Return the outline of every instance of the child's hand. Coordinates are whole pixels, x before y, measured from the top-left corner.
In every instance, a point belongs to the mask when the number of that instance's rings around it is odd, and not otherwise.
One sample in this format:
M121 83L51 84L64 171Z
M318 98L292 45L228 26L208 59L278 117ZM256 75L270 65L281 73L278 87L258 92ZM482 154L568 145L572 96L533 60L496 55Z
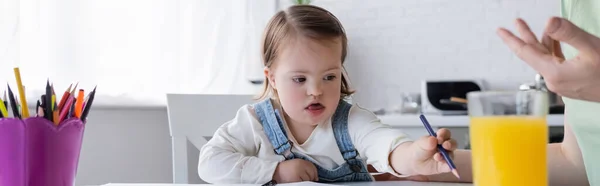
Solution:
M281 162L277 165L273 178L277 183L285 183L307 181L318 181L318 175L317 170L313 163L302 159L291 159L293 160L288 160Z
M437 144L442 144L442 147L447 151L450 158L453 158L453 151L457 148L457 144L456 140L452 139L450 131L447 129L441 129L436 132L437 138L430 136L425 136L421 138L413 143L411 149L413 153L413 169L417 174L421 174L426 175L443 173L452 171L451 169L439 151L438 152Z

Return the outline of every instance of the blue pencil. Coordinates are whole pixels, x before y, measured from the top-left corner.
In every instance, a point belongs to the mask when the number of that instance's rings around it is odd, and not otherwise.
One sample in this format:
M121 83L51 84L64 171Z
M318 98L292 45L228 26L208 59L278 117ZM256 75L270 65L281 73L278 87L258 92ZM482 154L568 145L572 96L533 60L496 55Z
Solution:
M452 160L445 149L443 148L441 144L437 144L437 148L438 150L444 158L445 160L448 164L451 169L452 173L458 178L460 179L460 177ZM427 120L424 115L420 114L422 115L419 116L423 124L430 135L437 138L437 136L435 133Z

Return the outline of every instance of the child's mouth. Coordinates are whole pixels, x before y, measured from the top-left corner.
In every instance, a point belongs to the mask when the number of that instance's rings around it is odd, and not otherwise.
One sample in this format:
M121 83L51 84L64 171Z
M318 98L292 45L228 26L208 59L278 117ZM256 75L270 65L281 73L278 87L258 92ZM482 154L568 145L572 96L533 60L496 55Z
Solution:
M320 110L324 109L324 106L322 104L318 103L314 103L312 104L311 104L307 107L305 108L310 111Z
M306 107L306 109L311 116L312 114L312 117L316 117L321 115L324 112L325 108L322 104L318 103L313 103Z

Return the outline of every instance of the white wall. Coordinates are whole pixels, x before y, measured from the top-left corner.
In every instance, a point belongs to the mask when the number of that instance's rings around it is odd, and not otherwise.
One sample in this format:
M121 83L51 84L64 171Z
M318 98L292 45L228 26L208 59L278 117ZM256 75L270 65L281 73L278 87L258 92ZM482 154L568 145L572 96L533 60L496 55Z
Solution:
M439 0L408 0L404 1L392 0L363 1L353 0L313 0L314 4L322 6L330 10L339 17L348 32L350 47L347 66L351 79L358 92L353 100L369 108L387 107L400 102L400 93L419 91L419 82L424 79L484 78L494 89L516 89L519 84L533 80L535 72L514 56L495 34L495 29L499 26L513 27L512 20L518 16L522 17L528 21L535 32L540 33L549 16L559 14L559 0L463 0L459 1ZM109 182L171 182L170 145L166 108L109 108L99 107L92 111L86 130L78 176L77 185L102 184ZM281 0L281 6L286 6L287 0Z
M313 4L321 6L329 10L338 17L346 29L349 40L349 53L346 65L351 81L357 90L354 100L369 108L389 107L393 104L400 104L402 92L419 92L422 79L455 79L478 78L484 79L493 89L517 89L520 84L533 81L535 72L513 55L497 36L495 32L499 25L514 30L513 20L518 17L522 17L528 22L535 33L541 33L546 22L552 15L559 15L560 0L460 0L456 1L446 0L380 0L376 1L354 0L314 0ZM290 4L288 0L280 0L282 8Z

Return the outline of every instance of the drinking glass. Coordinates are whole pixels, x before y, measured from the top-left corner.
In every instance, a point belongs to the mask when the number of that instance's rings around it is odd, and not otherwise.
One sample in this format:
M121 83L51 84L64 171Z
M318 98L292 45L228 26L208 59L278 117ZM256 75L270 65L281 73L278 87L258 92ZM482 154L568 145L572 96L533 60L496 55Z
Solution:
M474 185L479 186L544 186L548 185L547 160L546 152L548 141L548 128L546 120L549 108L548 97L546 92L535 90L527 90L525 91L483 91L471 92L467 94L468 106L468 112L470 119L470 139L472 154L473 177Z

